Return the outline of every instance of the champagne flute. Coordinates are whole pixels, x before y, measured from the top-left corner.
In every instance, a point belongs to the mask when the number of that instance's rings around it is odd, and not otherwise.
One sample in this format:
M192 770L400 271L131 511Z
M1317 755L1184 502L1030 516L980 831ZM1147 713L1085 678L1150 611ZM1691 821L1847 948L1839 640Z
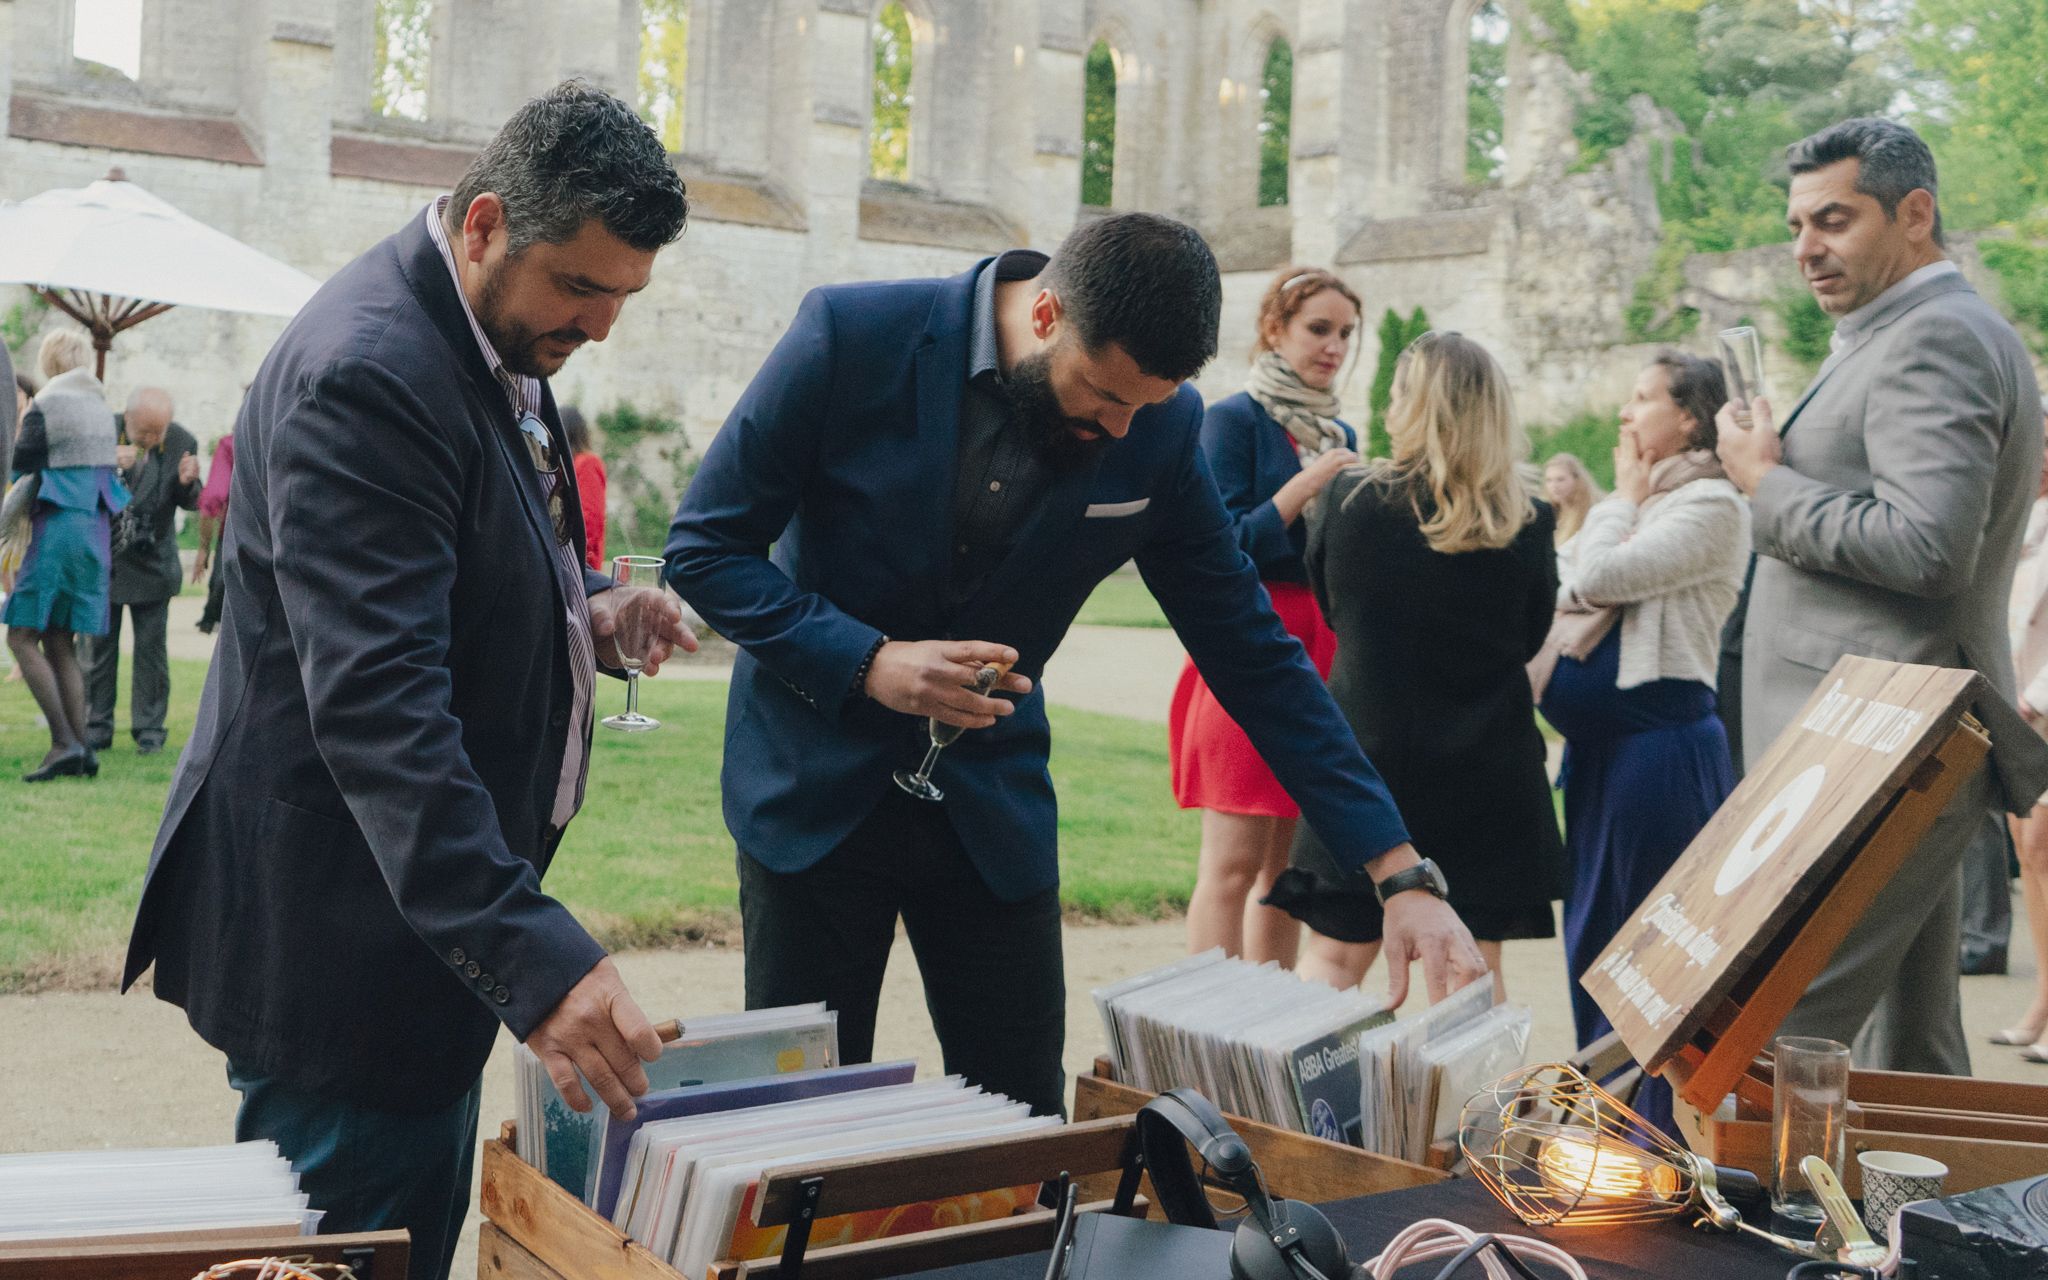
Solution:
M1720 331L1717 341L1727 375L1729 395L1737 422L1746 430L1752 426L1750 404L1756 398L1766 395L1762 367L1762 353L1759 331L1751 326L1740 326Z
M961 736L964 728L933 717L928 719L929 749L916 771L897 770L893 776L895 783L911 795L924 800L935 802L943 800L945 792L930 781L930 774L941 751ZM972 689L985 696L1007 671L1007 664L988 664L978 669Z
M604 727L624 732L643 732L660 728L660 722L638 711L638 678L656 631L658 612L650 606L660 599L662 560L656 557L621 555L612 560L612 576L616 588L648 588L638 599L624 601L618 612L614 640L621 664L626 669L627 707L624 712L603 719Z

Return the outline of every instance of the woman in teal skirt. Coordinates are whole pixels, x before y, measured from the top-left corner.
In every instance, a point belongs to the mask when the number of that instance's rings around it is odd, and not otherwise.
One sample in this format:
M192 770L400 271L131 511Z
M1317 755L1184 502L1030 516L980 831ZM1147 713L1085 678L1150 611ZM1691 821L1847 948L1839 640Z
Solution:
M37 767L23 776L28 782L97 774L97 762L87 743L84 683L73 637L106 634L109 620L110 521L128 502L115 471L115 424L101 385L86 367L93 350L84 333L69 329L47 335L39 353L39 368L47 380L22 421L11 465L15 488L9 490L8 513L25 506L32 534L0 619L8 628L8 646L50 728L51 748Z

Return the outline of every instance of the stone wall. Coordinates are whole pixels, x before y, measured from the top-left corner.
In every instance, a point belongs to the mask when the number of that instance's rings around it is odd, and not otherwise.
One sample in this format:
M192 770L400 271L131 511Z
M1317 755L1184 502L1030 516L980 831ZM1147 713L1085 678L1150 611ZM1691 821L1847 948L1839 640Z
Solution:
M694 445L707 442L808 288L827 281L952 272L1012 243L1052 248L1079 217L1083 58L1097 38L1115 48L1119 77L1115 204L1185 217L1212 239L1227 273L1223 354L1199 380L1207 394L1229 394L1242 380L1255 302L1274 270L1291 261L1336 263L1369 302L1351 398L1362 413L1380 310L1415 308L1492 346L1514 376L1524 416L1540 421L1619 399L1635 355L1615 352L1623 309L1657 239L1657 215L1641 143L1591 172L1569 172L1571 74L1537 48L1515 43L1504 182L1472 188L1462 178L1464 37L1476 0L909 0L916 70L910 183L880 183L867 176L873 0L692 0L685 146L676 159L693 195L693 222L606 343L577 355L557 381L558 396L596 411L621 401L680 416ZM522 99L571 74L631 95L638 51L638 0L571 0L547 5L451 0L437 6L426 122L373 118L368 107L372 0L145 0L142 72L136 81L70 58L71 0L0 0L0 101L10 108L0 147L0 199L91 182L111 166L192 215L322 278L420 210ZM205 439L223 432L280 322L176 310L118 338L108 372L116 393L158 382L178 397L180 418ZM1257 126L1260 73L1272 39L1289 40L1295 60L1289 205L1257 207Z

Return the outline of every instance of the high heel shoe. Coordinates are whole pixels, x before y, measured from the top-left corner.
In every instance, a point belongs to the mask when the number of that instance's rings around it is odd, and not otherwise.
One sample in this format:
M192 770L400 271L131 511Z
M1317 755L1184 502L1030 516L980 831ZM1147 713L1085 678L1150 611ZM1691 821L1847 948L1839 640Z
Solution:
M1995 1032L1989 1037L1990 1043L1998 1046L2027 1048L2036 1046L2043 1040L2044 1032L2048 1027L2038 1025L2030 1029L2024 1028L2008 1028Z
M2048 1064L2048 1042L2030 1044L2019 1049L2019 1057L2030 1062Z
M76 751L65 755L23 775L22 780L26 783L38 783L69 776L85 776L87 753L83 751Z

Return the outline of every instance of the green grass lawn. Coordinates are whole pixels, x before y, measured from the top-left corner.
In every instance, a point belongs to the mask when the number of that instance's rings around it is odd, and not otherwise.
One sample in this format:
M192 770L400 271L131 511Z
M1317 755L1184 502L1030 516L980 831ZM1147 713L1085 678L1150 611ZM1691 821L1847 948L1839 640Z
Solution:
M653 679L643 689L644 709L665 722L655 734L623 735L599 729L585 809L568 834L546 885L611 945L651 944L730 929L736 918L735 854L721 819L717 784L725 698L723 682ZM126 736L125 689L117 717L117 745L103 756L100 777L28 786L15 780L37 763L49 743L23 684L0 683L0 858L0 991L104 981L126 934L173 767L173 753L139 759ZM1184 907L1196 865L1200 818L1177 809L1169 793L1164 726L1055 707L1053 772L1060 799L1064 896L1071 910L1109 917L1147 916ZM182 745L192 725L205 668L195 661L173 661L170 725L172 749ZM624 705L621 685L599 681L601 715Z
M1089 625L1164 628L1170 624L1136 572L1125 571L1113 574L1104 580L1091 595L1076 619L1077 623Z

